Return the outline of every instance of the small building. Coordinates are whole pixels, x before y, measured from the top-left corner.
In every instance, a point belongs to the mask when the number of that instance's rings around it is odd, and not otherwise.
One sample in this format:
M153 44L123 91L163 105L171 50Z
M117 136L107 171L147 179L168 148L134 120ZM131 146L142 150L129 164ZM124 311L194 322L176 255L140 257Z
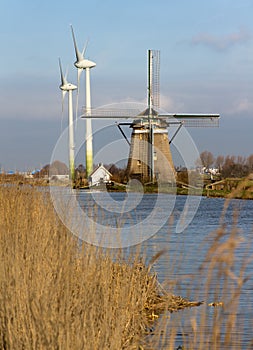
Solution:
M112 175L103 165L101 162L93 171L90 175L88 180L89 182L89 186L98 186L98 185L111 183L111 179Z
M66 175L62 174L58 174L56 175L51 175L50 178L50 182L55 182L68 183L69 181L69 175L65 174Z

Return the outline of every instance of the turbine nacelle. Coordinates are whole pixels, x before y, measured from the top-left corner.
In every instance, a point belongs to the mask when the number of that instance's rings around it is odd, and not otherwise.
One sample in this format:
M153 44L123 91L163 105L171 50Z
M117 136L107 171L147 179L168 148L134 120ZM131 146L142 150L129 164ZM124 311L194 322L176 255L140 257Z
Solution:
M62 91L69 91L76 90L77 88L77 86L73 84L69 83L65 83L65 84L59 86Z
M90 60L86 59L82 59L82 60L79 61L79 60L74 63L75 67L79 69L83 69L92 68L96 66L96 63Z
M60 58L59 59L59 64L61 80L61 85L59 87L63 92L66 91L64 92L75 90L77 89L77 85L76 87L75 85L68 82L66 76L66 74L64 77Z

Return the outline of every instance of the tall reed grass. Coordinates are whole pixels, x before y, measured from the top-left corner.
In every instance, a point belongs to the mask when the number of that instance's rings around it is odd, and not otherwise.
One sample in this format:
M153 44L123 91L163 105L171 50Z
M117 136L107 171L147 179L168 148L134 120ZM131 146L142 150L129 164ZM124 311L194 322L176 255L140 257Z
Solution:
M0 188L0 345L0 349L122 349L137 348L141 335L147 324L147 315L145 307L157 294L156 278L147 272L144 266L139 264L139 259L134 259L130 262L123 262L120 257L117 261L100 249L86 244L81 245L78 241L59 221L49 200L47 193L14 185Z
M202 291L202 295L195 293L196 300L204 300L203 305L188 312L169 313L188 307L201 305L201 302L189 302L179 296L163 293L157 281L156 275L151 273L151 266L163 252L159 252L150 262L150 266L145 266L138 250L126 258L120 250L115 251L115 255L104 250L78 241L59 220L51 203L48 192L14 184L0 187L0 349L6 350L53 349L112 350L127 349L171 350L180 349L190 350L223 349L241 349L241 344L236 332L238 307L241 291L247 280L245 273L248 256L241 263L241 268L235 272L235 252L242 240L236 228L229 233L221 223L221 228L212 234L206 257L199 269L199 274L193 284L197 291ZM207 305L210 301L210 289L214 289L213 304ZM182 322L185 316L189 319L186 329ZM177 338L180 331L181 342L179 347ZM212 311L210 328L210 310Z

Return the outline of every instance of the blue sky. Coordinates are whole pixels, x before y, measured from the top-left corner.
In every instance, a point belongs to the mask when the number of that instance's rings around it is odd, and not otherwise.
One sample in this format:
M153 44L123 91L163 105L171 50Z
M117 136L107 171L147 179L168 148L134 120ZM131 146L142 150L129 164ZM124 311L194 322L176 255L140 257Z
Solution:
M147 49L159 49L161 53L161 106L168 112L221 113L220 128L188 129L200 152L204 150L210 151L215 155L225 155L230 154L248 156L253 153L252 141L253 121L253 2L249 0L191 0L180 0L176 1L164 0L130 0L126 2L113 0L73 1L2 0L0 6L0 38L1 42L0 69L0 118L1 122L0 135L0 163L2 168L9 170L39 167L49 162L53 149L61 132L61 99L58 57L60 57L65 70L68 66L68 80L76 84L76 71L73 65L75 58L70 29L70 23L74 28L78 44L81 50L88 38L87 57L96 62L97 66L91 70L92 96L93 107L115 102L134 101L142 102L146 101L146 75ZM82 75L80 91L80 105L84 105L84 74ZM66 124L67 116L65 112L64 123Z

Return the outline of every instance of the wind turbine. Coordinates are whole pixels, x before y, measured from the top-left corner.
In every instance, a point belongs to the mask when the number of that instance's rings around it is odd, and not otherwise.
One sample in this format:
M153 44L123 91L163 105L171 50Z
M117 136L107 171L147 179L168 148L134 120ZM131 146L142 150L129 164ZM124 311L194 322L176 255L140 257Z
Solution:
M61 85L59 86L62 91L62 106L63 104L64 98L67 92L68 92L68 104L69 126L69 170L70 178L73 185L75 178L75 171L74 156L75 158L74 151L74 140L73 119L73 108L72 91L77 89L77 86L74 85L68 82L66 78L63 74L61 63L60 59L59 58L59 63L61 78Z
M94 62L84 58L85 53L87 45L87 43L82 53L78 49L74 33L73 27L71 26L72 35L73 39L76 56L76 60L74 64L78 71L78 92L79 88L80 77L83 70L87 71L86 72L86 115L89 116L91 115L91 103L90 80L90 68L97 66ZM93 155L92 134L92 126L90 118L86 118L86 169L87 179L93 170Z

